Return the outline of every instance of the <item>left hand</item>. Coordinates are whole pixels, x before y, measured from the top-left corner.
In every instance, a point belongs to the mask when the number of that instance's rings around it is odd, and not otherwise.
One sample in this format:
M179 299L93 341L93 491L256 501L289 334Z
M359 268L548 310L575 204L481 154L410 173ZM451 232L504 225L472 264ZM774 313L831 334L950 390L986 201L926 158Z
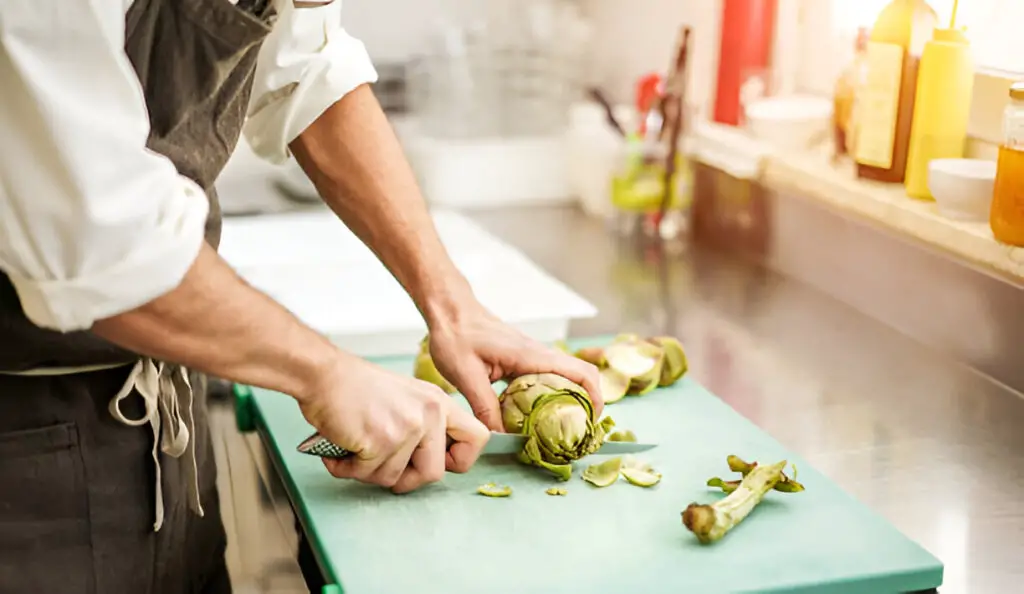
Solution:
M455 386L468 400L477 418L493 431L504 431L496 393L491 384L499 380L532 373L555 373L580 385L588 392L594 405L595 416L600 417L603 407L598 371L595 366L533 339L503 322L480 305L461 308L456 318L432 323L430 329L430 349L432 358L439 372Z

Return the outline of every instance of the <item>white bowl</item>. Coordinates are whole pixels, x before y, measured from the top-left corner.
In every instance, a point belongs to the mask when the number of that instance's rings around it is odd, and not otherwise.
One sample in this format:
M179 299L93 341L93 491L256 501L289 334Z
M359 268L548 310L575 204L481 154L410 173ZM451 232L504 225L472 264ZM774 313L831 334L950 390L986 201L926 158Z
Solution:
M994 161L975 159L937 159L929 163L929 190L937 202L940 213L949 218L966 221L988 222L996 172L996 165Z
M811 149L829 138L832 122L833 106L831 100L807 95L789 95L772 97L751 102L745 109L746 129L755 137L783 149L801 151Z

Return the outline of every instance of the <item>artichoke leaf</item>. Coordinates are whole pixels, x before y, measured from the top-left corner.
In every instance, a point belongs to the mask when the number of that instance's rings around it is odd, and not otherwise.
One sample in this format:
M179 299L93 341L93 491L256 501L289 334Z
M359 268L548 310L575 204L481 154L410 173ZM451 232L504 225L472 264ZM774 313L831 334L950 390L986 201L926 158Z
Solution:
M786 493L796 493L804 491L805 487L800 483L796 481L797 473L797 466L793 464L794 473L792 478L788 477L783 471L781 479L775 485L774 490ZM757 462L747 462L735 455L729 455L727 458L727 463L731 471L740 473L744 478L759 466ZM718 486L716 485L711 485L709 480L709 486Z
M478 487L477 491L478 493L487 497L491 497L498 498L511 496L513 490L508 486L499 486L492 482Z
M680 341L672 337L656 337L648 339L649 342L658 346L663 350L664 356L664 360L659 381L659 385L663 387L672 385L678 381L688 370L688 364L685 352Z
M604 350L609 369L613 369L630 380L627 394L636 395L644 395L657 388L661 378L664 361L664 352L662 348L649 342L641 340L624 341L616 342Z
M739 486L741 481L737 480L731 481L725 481L718 477L713 477L707 481L707 486L721 489L724 493L729 494L736 490Z
M526 464L530 464L546 469L562 481L567 481L571 478L572 470L571 464L567 463L562 464L554 463L550 463L544 460L539 448L539 443L536 437L531 437L527 441L522 452L519 455L519 460Z
M662 475L656 471L651 465L632 456L628 456L623 459L621 466L621 475L631 484L642 487L651 487L660 482Z
M598 367L599 368L604 368L607 364L604 353L604 348L600 347L588 347L586 348L578 349L574 354L575 357Z
M582 479L600 488L609 486L618 480L622 464L622 458L613 458L603 462L591 465L586 468L582 474Z
M630 378L617 370L612 368L603 368L599 374L600 388L605 404L611 404L620 401L626 396L630 386Z
M413 374L415 378L432 384L438 387L448 394L454 394L458 389L442 375L436 367L432 359L429 348L429 334L421 340L418 354L415 356Z
M545 491L546 494L552 496L567 496L567 490L562 488L552 487Z
M630 430L618 430L608 435L607 441L614 442L637 442L637 438L634 432Z

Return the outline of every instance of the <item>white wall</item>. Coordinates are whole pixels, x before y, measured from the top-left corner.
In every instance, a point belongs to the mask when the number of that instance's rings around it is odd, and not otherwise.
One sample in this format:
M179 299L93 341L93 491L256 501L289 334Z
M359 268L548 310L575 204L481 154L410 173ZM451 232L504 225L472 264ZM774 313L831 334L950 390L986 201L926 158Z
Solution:
M594 43L588 78L600 85L614 101L631 102L635 79L650 71L666 72L670 64L679 27L688 23L693 29L693 50L690 56L691 77L690 102L705 104L711 99L717 63L721 0L579 0L594 27ZM469 0L344 0L344 16L346 29L365 43L375 60L386 61L404 60L415 54L426 43L429 29L441 11L457 9Z

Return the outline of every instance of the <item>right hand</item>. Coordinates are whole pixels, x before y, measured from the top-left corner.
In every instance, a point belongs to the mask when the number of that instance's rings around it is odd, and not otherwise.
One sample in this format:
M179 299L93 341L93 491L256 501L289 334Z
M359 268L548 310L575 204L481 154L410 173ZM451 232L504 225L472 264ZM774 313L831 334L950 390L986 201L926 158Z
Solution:
M314 383L310 393L299 401L302 414L321 435L355 455L345 460L324 459L324 464L334 477L352 479L389 488L396 493L405 493L442 479L446 471L461 473L468 471L478 458L490 435L488 429L469 412L462 409L438 387L423 381L393 373L356 357L342 355L344 359L325 371ZM447 435L455 442L446 450Z

